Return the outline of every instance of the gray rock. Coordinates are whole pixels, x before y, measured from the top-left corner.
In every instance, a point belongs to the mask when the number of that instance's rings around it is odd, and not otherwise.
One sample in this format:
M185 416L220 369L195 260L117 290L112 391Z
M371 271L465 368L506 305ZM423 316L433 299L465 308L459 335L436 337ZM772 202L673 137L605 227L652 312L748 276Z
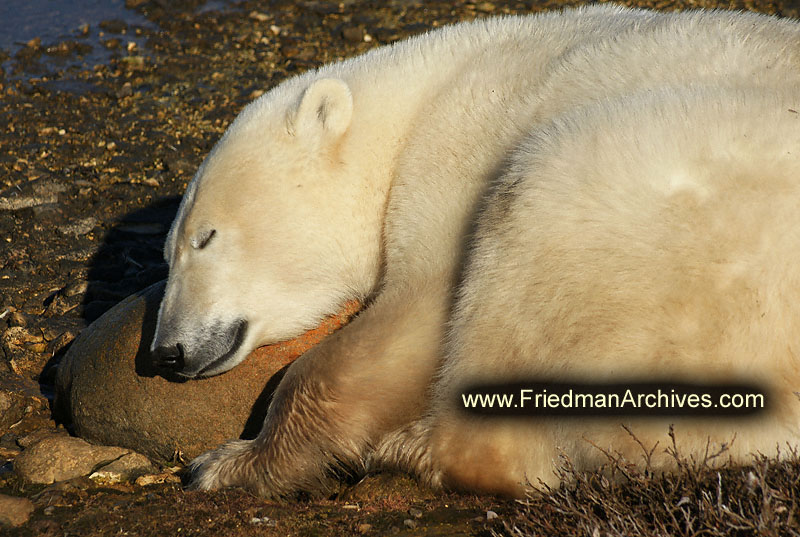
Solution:
M34 504L27 498L16 497L0 494L0 526L4 525L19 526L28 521L34 509Z
M320 327L295 340L257 349L242 363L227 373L211 378L181 382L159 376L150 364L148 347L153 335L158 307L163 293L164 281L128 298L107 312L78 336L62 360L56 379L56 410L65 420L71 420L77 435L99 444L124 446L157 460L168 461L178 456L189 459L232 438L256 436L261 427L267 404L286 366L308 348L348 320L358 309L353 304L346 313L331 318Z
M81 439L67 436L52 436L43 439L22 452L14 461L14 470L24 481L35 484L48 484L88 475L96 468L130 453L127 449L117 447L101 446L94 446Z

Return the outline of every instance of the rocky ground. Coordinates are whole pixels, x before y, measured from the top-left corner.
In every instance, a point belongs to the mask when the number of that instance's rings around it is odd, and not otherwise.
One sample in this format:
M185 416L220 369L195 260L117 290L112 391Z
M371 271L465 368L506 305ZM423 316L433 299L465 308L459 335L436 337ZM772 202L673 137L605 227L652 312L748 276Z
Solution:
M75 440L50 412L57 364L77 334L121 299L166 277L160 249L182 192L204 155L242 106L288 76L449 22L505 13L523 13L564 6L559 1L363 1L243 2L217 10L203 10L202 1L127 0L129 6L145 15L153 26L130 27L122 21L107 21L99 26L111 60L97 65L80 64L91 46L78 30L73 38L56 44L33 40L13 56L0 52L5 69L0 72L0 174L0 466L0 535L283 535L418 534L422 535L580 533L597 535L647 532L665 534L798 534L798 459L783 463L762 460L749 467L711 471L703 461L689 464L679 476L663 479L629 470L621 460L609 464L626 477L619 482L573 473L570 486L536 495L527 503L427 491L403 477L373 476L324 501L265 502L237 490L206 493L182 490L177 473L182 461L152 463L126 450L110 452ZM787 1L678 2L659 1L630 3L663 9L709 7L745 9L798 17L798 5ZM68 472L60 475L51 459L59 453Z

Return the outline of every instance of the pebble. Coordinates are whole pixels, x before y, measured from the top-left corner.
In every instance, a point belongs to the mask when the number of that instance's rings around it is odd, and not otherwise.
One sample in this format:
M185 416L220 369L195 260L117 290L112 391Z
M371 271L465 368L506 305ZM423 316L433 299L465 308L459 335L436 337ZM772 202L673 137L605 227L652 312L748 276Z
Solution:
M12 211L25 208L34 207L49 203L54 203L58 201L58 196L55 194L47 194L43 195L30 195L28 196L22 195L14 197L0 197L0 210L8 210Z
M47 204L57 203L59 198L59 194L66 191L66 186L51 179L44 178L32 181L24 185L20 189L12 188L5 191L0 195L0 210L5 210L14 211L25 208L36 207Z
M251 11L248 16L252 19L256 20L260 22L266 22L270 17L266 14L255 11Z
M8 323L9 327L26 327L28 324L28 320L27 315L20 312L14 312L8 315Z
M417 522L411 519L405 519L403 523L405 527L409 528L410 529L415 529L417 526Z
M18 438L16 441L17 445L24 449L26 449L38 443L48 437L54 436L55 432L47 428L38 428L27 434Z
M351 42L357 43L363 41L364 36L364 32L361 28L355 27L347 27L342 31L342 35L345 40Z
M156 474L149 474L140 476L134 481L136 485L142 487L154 484L172 483L177 484L181 484L181 478L173 472L164 472Z
M291 46L282 48L282 52L289 58L294 60L305 61L311 61L315 58L316 54L315 50L308 48L302 48Z
M5 431L26 415L28 407L45 408L48 401L40 394L38 385L35 381L14 375L8 375L0 377L0 432Z
M67 436L51 436L43 439L22 452L14 461L14 468L17 474L26 482L37 484L49 484L90 474L94 468L129 454L130 450L124 448L105 446L94 446L81 439Z
M48 342L46 349L46 353L52 357L64 348L75 339L75 334L70 331L66 331L61 334L56 338ZM44 374L44 371L41 372Z
M69 235L80 236L88 233L94 229L98 222L96 218L92 217L78 219L71 223L59 226L57 227L62 234Z
M34 510L34 505L29 499L25 498L9 496L0 494L0 525L20 526L28 521Z
M10 461L17 457L20 452L20 448L9 448L0 446L0 459L3 459L5 461ZM0 476L5 472L5 462L2 464L0 464Z
M122 86L116 93L117 98L122 98L130 96L133 94L132 84L129 82L125 82Z
M497 513L491 510L488 510L486 513L486 518L489 522L490 521L499 517L498 516Z
M140 70L144 69L145 65L145 58L141 56L127 56L120 59L124 66L128 69L133 71Z
M180 477L171 472L163 472L156 474L149 474L140 476L134 481L136 485L142 487L155 484L169 483L173 483L177 484L181 482Z
M151 474L155 469L150 460L146 457L140 454L134 452L123 456L106 465L89 475L92 480L106 484L110 484L130 481L145 474Z
M79 280L69 284L63 289L62 294L67 297L71 297L84 294L88 288L88 281L84 280Z
M2 340L4 344L9 344L19 346L28 343L41 343L44 338L40 335L34 334L30 332L23 326L12 326L3 332Z
M250 521L251 525L256 525L268 527L277 527L277 521L266 516L262 517L252 517Z
M18 436L12 432L8 432L0 435L0 449L17 449L17 443L16 443ZM0 407L0 412L2 412L2 407Z

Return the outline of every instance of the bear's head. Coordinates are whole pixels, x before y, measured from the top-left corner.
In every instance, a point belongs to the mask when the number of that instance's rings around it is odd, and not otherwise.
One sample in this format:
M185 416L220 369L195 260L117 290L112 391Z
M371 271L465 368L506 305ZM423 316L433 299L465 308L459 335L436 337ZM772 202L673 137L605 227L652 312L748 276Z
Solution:
M347 84L339 79L323 78L315 80L294 79L277 87L246 107L206 158L189 185L165 243L165 258L169 266L169 276L151 348L154 364L186 377L208 376L224 372L242 361L256 346L292 338L315 326L325 316L335 312L345 300L359 297L376 277L379 263L374 245L368 246L358 230L359 193L365 191L343 153L353 114L353 98Z

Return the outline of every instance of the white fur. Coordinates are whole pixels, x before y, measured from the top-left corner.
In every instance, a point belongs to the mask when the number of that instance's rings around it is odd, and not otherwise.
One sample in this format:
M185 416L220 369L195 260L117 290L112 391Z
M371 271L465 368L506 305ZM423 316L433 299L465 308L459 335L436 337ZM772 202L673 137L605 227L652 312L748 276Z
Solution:
M797 440L800 409L794 396L799 374L794 349L800 314L800 235L795 224L800 195L800 100L800 26L759 15L712 12L666 14L599 6L538 16L497 18L452 26L287 80L248 106L209 155L188 190L165 247L171 273L154 344L181 341L191 360L193 345L214 325L245 318L250 325L242 348L213 374L235 366L254 346L297 335L353 297L369 302L366 310L349 325L295 362L279 387L259 440L209 453L193 464L200 487L240 484L267 496L321 486L327 467L338 462L362 467L368 460L405 468L433 483L519 495L525 480L550 482L559 449L579 467L592 468L603 458L594 445L634 456L636 445L614 419L536 422L472 421L453 404L466 383L534 377L605 380L666 377L699 381L758 381L775 392L774 406L757 420L676 420L679 444L690 454L703 451L708 439L721 443L737 436L731 455L740 460L753 450L774 453L778 444ZM646 444L664 440L670 420L634 420L629 423ZM216 233L204 248L191 248L210 230Z

